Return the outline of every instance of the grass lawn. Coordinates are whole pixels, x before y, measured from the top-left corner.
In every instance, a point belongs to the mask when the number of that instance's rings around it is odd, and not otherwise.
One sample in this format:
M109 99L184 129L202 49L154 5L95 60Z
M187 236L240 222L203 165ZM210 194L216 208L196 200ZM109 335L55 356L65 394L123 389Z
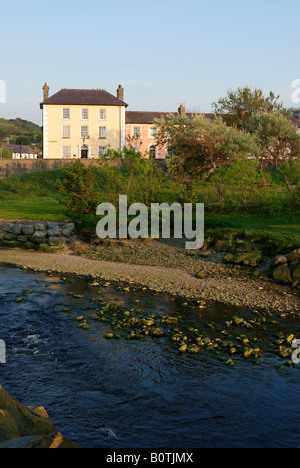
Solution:
M63 207L60 203L57 184L61 176L62 172L58 170L18 176L14 175L8 179L0 180L0 219L15 220L65 221L69 219ZM271 215L234 212L228 214L216 212L205 211L205 228L208 236L210 232L245 232L247 236L264 238L283 248L296 248L300 246L300 213L283 212ZM81 216L80 221L92 230L96 229L96 224L99 218L95 216Z
M12 199L0 200L0 218L10 220L16 219L21 220L29 220L52 221L64 221L69 218L65 214L62 206L58 200L53 198L42 198L38 199L34 198L26 198L22 199Z

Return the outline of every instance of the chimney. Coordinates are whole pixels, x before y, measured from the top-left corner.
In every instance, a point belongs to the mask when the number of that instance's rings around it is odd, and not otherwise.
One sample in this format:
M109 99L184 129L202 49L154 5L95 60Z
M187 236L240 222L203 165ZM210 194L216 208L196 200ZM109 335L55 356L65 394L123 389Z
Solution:
M179 109L178 110L179 115L182 116L186 115L186 110L185 106L184 106L181 104Z
M120 84L117 91L117 98L121 100L122 101L124 101L124 90L122 86Z
M48 85L47 84L46 82L45 85L43 87L43 100L46 101L44 100L48 99L49 95L49 91L50 89Z

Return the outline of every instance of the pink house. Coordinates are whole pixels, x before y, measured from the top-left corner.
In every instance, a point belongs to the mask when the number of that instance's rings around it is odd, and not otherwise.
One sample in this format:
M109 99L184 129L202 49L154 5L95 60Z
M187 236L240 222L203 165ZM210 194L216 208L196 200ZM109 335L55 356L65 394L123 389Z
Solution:
M154 125L155 119L158 119L162 117L166 117L171 114L176 115L187 115L188 117L192 117L193 113L186 113L185 107L181 105L177 113L163 112L133 111L126 111L126 145L129 149L132 146L136 147L142 154L146 158L152 157L159 160L162 160L168 157L168 147L159 147L156 140ZM211 116L209 113L207 116Z

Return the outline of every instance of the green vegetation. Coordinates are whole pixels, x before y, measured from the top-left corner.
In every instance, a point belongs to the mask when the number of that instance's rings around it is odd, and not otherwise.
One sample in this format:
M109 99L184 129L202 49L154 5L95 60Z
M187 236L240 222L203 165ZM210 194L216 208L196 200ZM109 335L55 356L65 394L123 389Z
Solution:
M18 118L16 119L7 120L1 117L0 122L0 142L8 138L10 139L10 143L15 144L20 144L27 145L31 146L31 141L37 142L37 148L40 149L42 148L42 130L39 126L32 122Z

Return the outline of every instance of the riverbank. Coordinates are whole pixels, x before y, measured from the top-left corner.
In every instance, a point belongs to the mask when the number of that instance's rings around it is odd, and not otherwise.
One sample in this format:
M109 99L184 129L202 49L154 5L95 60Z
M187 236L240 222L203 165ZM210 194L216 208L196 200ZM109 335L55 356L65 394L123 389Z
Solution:
M81 251L78 245L74 250L69 248L62 252L54 254L13 249L9 250L0 250L0 263L40 271L55 271L65 274L92 277L101 277L108 281L130 283L154 291L193 300L213 301L225 304L256 309L265 309L283 313L298 313L300 309L299 291L273 282L255 278L237 266L228 266L221 263L217 258L210 260L195 257L183 252L175 246L163 246L145 242L141 248L148 252L153 251L148 261L140 255L140 260L136 257L138 250L135 245L132 257L127 251L127 263L123 263L119 260L114 262L101 259L99 253L92 258L87 258L88 253ZM203 272L202 279L194 278L198 270ZM179 255L182 261L174 259L175 251ZM108 253L107 248L102 250L103 256Z

